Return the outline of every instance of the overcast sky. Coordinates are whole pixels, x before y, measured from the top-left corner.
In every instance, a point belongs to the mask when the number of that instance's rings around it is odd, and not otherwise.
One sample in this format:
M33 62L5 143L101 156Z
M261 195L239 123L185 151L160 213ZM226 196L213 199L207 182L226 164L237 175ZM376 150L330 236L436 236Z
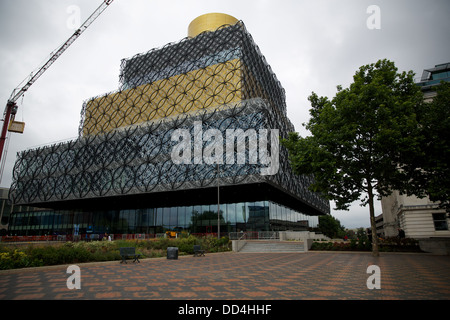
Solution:
M258 0L115 0L106 10L29 90L18 102L19 110L15 120L27 122L24 134L11 134L6 165L0 186L9 188L12 180L12 170L17 152L28 148L77 137L82 104L86 99L119 89L120 60L186 38L189 23L199 15L212 12L227 13L243 21L286 91L288 116L302 135L308 134L301 125L309 120L309 104L307 98L313 91L322 96L334 97L337 85L348 87L354 74L360 66L385 58L395 62L400 71L413 70L419 79L423 70L440 63L450 62L450 0L410 1L345 0L341 1ZM102 0L0 0L0 100L5 105L13 90L33 71L49 58L50 53L69 38L75 30L71 29L79 11L81 24L101 4ZM366 227L370 226L368 208L355 203L349 212L331 211L346 228ZM367 9L372 5L378 6L380 13ZM382 212L378 202L376 215Z

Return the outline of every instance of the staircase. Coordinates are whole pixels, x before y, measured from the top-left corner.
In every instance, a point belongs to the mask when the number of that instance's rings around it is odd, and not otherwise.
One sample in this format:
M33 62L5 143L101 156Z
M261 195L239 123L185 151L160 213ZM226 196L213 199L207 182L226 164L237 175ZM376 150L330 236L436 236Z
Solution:
M298 241L273 241L253 240L255 241L249 240L241 240L243 243L237 247L239 247L238 252L244 252L249 253L253 252L257 253L272 252L276 252L280 253L285 252L306 252L304 242Z

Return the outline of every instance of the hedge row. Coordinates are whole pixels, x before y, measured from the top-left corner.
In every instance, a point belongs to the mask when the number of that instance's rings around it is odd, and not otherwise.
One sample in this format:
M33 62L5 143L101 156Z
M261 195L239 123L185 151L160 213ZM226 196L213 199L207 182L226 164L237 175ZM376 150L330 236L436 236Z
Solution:
M350 241L338 242L312 242L311 250L338 251L372 251L372 243L367 240L363 241L351 240ZM396 241L380 241L379 246L379 252L421 252L420 248L417 241L413 239L403 239Z
M65 264L70 264L99 261L109 261L120 260L119 248L124 247L136 247L136 251L145 258L160 257L165 256L168 247L178 247L180 255L193 253L193 245L197 244L202 246L202 248L208 252L230 251L229 239L225 237L218 239L214 237L199 238L192 236L184 238L173 239L141 240L94 241L92 242L68 242L60 244L33 244L26 247L15 247L11 245L6 245L0 246L0 270L10 269Z

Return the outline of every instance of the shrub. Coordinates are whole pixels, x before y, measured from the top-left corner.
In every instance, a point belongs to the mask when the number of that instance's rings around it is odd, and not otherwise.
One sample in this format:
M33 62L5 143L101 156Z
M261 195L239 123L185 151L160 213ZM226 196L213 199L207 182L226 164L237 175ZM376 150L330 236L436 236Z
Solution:
M400 239L396 237L392 237L390 238L382 239L380 242L380 251L385 252L421 252L420 246L419 245L418 240L410 238L406 238Z
M331 250L333 245L333 243L331 242L313 242L312 247L311 245L311 250Z
M189 254L193 254L193 246L197 244L200 241L194 236L191 235L188 237L178 239L177 244L178 247L180 252L183 252Z
M5 251L0 253L0 269L2 270L18 268L43 266L43 262L41 260L31 257L24 252L17 249L13 251Z
M355 239L351 239L350 242L349 249L353 251L356 250L357 250L357 240Z
M363 242L363 241L352 240L349 242L325 242L327 243L319 242L313 242L312 247L311 245L311 250L315 250L336 251L370 251L371 249L371 243L368 241Z
M81 263L95 261L107 261L120 260L119 247L136 247L136 252L145 257L163 257L166 253L167 247L179 247L179 254L193 254L193 246L197 244L202 246L203 249L209 252L221 252L230 250L229 240L226 236L219 239L212 236L201 238L183 235L182 237L175 239L162 238L155 240L118 240L114 241L68 242L61 244L32 245L24 249L19 249L12 247L0 246L0 269L7 269L49 265Z
M29 255L34 257L34 258L42 261L44 266L45 265L53 265L60 264L62 259L61 260L60 254L55 246L41 246L37 247L30 247L26 250Z
M179 253L193 254L193 245L201 245L203 249L209 252L217 252L228 251L230 250L228 237L223 237L219 239L214 236L209 236L202 238L198 238L192 235L187 236L185 235L175 239L163 238L159 238L155 240L120 240L116 241L116 248L125 247L135 247L144 251L143 252L144 256L147 256L146 252L158 252L158 255L164 255L168 247L176 247L179 249ZM155 253L151 253L153 256Z
M350 243L338 242L334 242L332 248L332 250L339 251L348 251L350 245L348 244Z
M227 237L222 237L218 240L217 237L207 237L206 240L205 250L209 251L210 252L219 252L228 251L229 249L229 238Z

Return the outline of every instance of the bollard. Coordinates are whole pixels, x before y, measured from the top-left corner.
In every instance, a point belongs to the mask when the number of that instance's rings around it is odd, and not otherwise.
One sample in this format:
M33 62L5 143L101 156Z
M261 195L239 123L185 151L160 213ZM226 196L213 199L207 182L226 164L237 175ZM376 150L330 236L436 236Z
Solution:
M178 259L178 248L176 247L168 247L167 250L167 259L171 259L176 260Z

